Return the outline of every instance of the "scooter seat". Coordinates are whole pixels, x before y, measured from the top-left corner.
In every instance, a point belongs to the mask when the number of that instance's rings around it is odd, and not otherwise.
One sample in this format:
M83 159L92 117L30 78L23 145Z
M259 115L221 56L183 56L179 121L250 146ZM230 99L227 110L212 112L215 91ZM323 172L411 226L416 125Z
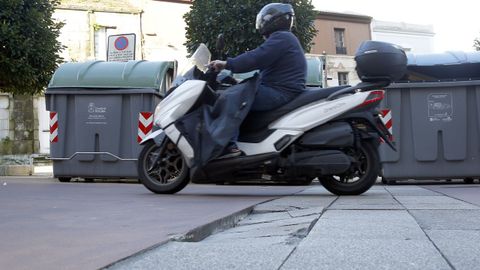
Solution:
M248 133L254 133L266 128L270 123L284 115L296 109L313 102L326 98L331 94L345 88L349 87L349 85L340 86L325 88L308 88L302 93L290 102L272 111L252 112L249 113L243 122L241 126L241 134L242 138L245 134L248 137Z

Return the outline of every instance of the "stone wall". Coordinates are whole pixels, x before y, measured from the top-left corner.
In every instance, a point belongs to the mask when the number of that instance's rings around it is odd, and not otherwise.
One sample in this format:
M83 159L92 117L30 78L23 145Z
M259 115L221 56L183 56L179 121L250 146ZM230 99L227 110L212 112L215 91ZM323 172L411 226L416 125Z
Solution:
M33 153L38 153L39 147L39 124L37 112L37 102L34 102L35 97L20 95L14 96L0 92L0 155L29 155Z
M34 103L32 96L14 96L2 93L0 96L0 175L31 175L33 172L33 167L32 154L38 151L39 146L38 135L38 120L36 120Z
M13 140L14 134L13 129L13 125L11 122L11 115L10 111L12 108L12 100L9 94L0 93L0 155L12 154L13 148Z
M35 109L33 105L33 97L25 95L16 95L13 99L13 109L11 113L11 119L13 120L14 126L13 125L14 135L13 152L16 154L31 154L38 150L39 145L38 140L38 122L36 126L36 124L34 115ZM37 142L34 140L37 139Z

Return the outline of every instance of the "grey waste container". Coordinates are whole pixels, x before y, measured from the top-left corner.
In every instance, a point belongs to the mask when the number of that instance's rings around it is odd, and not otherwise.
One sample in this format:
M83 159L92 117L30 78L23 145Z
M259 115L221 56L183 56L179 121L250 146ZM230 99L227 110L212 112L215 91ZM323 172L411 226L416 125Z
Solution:
M468 81L476 78L480 78L480 52L467 52L451 51L451 52L428 54L421 54L417 55L413 54L408 54L408 80L411 81Z
M380 107L389 110L391 115L394 139L398 150L396 153L385 145L381 145L380 150L381 159L383 164L383 176L386 181L408 179L437 179L478 178L480 174L480 69L471 69L477 63L470 62L452 63L448 61L443 62L437 58L426 55L424 59L435 59L434 63L428 61L422 65L411 62L418 61L420 57L409 58L409 80L419 80L392 84L386 90L386 95ZM452 77L452 70L464 70L460 81Z
M111 62L96 61L84 63L69 63L61 65L52 78L46 92L46 107L50 114L50 157L53 162L53 175L61 180L68 180L72 177L97 178L137 178L136 161L141 148L137 142L152 131L154 110L168 88L174 74L174 62L151 62L145 61Z

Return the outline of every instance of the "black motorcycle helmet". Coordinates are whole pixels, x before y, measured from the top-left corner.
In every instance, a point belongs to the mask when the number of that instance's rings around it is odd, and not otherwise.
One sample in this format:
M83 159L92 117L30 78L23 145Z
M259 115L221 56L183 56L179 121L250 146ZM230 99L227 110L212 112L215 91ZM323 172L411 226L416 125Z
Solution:
M294 10L290 4L276 3L272 3L264 6L257 15L256 20L256 28L262 36L268 36L272 33L276 31L290 31L292 27L293 23L294 15Z

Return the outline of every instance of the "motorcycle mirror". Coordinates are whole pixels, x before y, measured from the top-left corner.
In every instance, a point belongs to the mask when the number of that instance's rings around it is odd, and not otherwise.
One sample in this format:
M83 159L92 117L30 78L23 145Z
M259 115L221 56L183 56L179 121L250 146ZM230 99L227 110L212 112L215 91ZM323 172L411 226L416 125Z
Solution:
M217 37L216 45L216 49L217 53L221 55L221 53L222 55L225 47L225 41L224 36L223 34L219 34Z

